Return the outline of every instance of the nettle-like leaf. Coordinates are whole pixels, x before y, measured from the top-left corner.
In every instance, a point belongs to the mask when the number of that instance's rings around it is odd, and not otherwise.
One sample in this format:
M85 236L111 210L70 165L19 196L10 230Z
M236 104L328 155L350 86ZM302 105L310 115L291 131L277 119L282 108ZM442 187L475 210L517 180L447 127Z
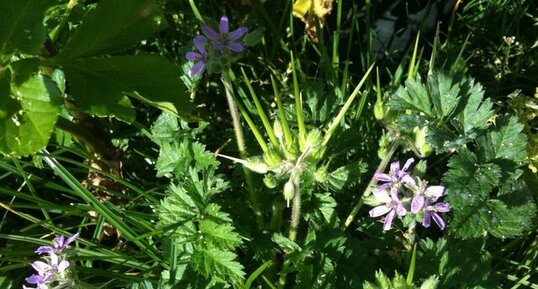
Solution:
M0 38L0 55L5 55L18 52L30 54L37 53L45 41L47 34L44 22L45 11L56 2L49 0L2 0L0 3Z
M477 238L487 233L499 238L514 237L520 235L531 226L536 210L535 206L531 200L528 190L519 179L522 173L521 167L526 156L526 136L521 133L522 127L513 116L512 118L500 118L496 125L487 133L477 139L475 149L480 153L476 154L466 148L458 151L450 159L448 165L449 169L443 177L448 189L447 198L453 209L453 217L450 228L459 238Z
M441 72L435 72L427 78L426 84L419 78L406 80L405 86L400 87L390 99L388 105L394 110L399 112L396 119L396 125L398 129L411 135L416 126L429 128L428 141L437 152L444 152L462 147L466 143L472 141L490 125L488 121L493 117L492 102L488 99L483 100L484 94L483 87L471 78L461 78L445 74Z
M447 240L442 238L435 241L428 239L424 239L419 242L420 250L418 250L416 266L416 275L425 277L433 275L439 276L439 288L497 288L497 281L492 271L492 256L484 247L485 239L462 240L452 239Z
M185 134L177 134L178 124L177 120L166 115L160 117L158 122L154 126L154 135L159 136L155 139L161 146L161 151L156 165L159 175L172 173L173 183L167 192L167 197L162 200L157 212L159 219L157 226L166 231L170 238L170 242L176 243L177 253L181 258L183 263L188 264L196 273L192 281L207 278L213 283L225 283L230 284L241 281L244 277L243 266L237 261L234 251L241 243L241 237L236 233L231 219L227 213L223 212L220 205L216 203L213 197L228 188L228 183L214 173L219 164L212 153L205 150L205 146L189 138L192 134L187 132L187 127ZM169 137L171 135L182 136L178 138Z
M46 146L54 128L59 112L59 106L62 102L62 96L56 84L48 77L41 75L36 75L19 85L13 85L10 89L5 78L0 77L0 85L4 93L0 93L0 103L2 103L0 110L0 151L9 154L16 156L21 156L28 155Z

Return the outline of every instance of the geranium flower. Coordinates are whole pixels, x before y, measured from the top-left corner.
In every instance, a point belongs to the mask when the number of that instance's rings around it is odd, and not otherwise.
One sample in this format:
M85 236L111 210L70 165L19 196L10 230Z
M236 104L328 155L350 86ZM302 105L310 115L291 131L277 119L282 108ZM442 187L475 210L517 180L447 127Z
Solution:
M220 52L224 48L226 48L233 52L239 53L244 50L244 46L236 41L249 31L247 27L240 27L230 33L229 30L229 24L227 16L222 16L220 20L219 29L219 34L212 28L208 26L203 26L202 31L204 35L212 41L215 51Z
M450 211L450 207L448 203L444 202L440 202L433 204L431 199L427 198L424 205L424 219L422 225L426 228L430 227L431 221L432 218L442 231L445 227L445 222L438 213L445 213Z
M391 230L392 224L395 214L396 214L400 217L404 216L407 212L407 211L398 197L398 191L396 187L392 187L390 191L390 197L387 190L373 192L375 198L380 202L385 204L373 208L369 212L370 217L378 217L386 214L384 221L383 230Z
M69 244L76 240L77 236L78 237L79 233L77 233L70 236L66 241L64 235L55 238L53 241L53 246L42 246L38 247L35 253L42 254L46 253L53 254L58 254L64 250L69 246Z
M388 174L382 173L376 173L373 178L377 180L385 183L377 187L374 191L375 192L383 191L396 186L403 180L409 178L407 171L410 165L414 162L414 158L409 158L400 170L400 165L399 161L393 162L390 166L390 170Z
M436 201L440 197L443 195L445 188L444 186L427 186L427 182L419 179L419 186L416 186L415 182L412 179L406 183L413 189L415 194L412 200L411 205L411 212L415 213L419 212L425 205L426 200L429 199L432 201Z

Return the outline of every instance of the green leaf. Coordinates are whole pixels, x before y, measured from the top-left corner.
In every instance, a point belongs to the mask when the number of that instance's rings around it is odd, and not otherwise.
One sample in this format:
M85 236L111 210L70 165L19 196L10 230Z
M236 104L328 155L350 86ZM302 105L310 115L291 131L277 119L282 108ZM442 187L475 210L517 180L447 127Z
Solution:
M416 111L421 112L429 116L432 115L432 105L429 96L427 86L421 83L420 78L414 79L408 79L405 83L405 87L401 86L395 93L392 100L389 104L392 108L399 110L412 110Z
M484 92L483 88L479 83L475 83L474 79L470 78L469 79L465 79L461 90L463 95L462 100L459 105L458 110L463 106L464 106L463 110L458 114L457 118L459 130L463 133L467 135L476 130L483 130L490 126L488 120L492 118L494 114L492 107L493 105L489 99L483 100Z
M428 88L431 94L431 99L437 112L441 119L445 119L449 118L456 108L460 98L459 94L460 92L460 87L457 85L453 85L452 78L447 75L443 73L437 73L428 78L427 83Z
M215 248L199 248L193 253L192 257L193 267L201 274L206 277L210 277L215 278L220 281L228 281L231 279L237 281L243 280L244 278L243 266L235 260L237 255L229 251L226 251Z
M275 242L283 251L287 253L294 252L294 251L298 252L302 251L301 247L296 243L283 235L280 233L274 233L272 237L273 242Z
M241 244L241 239L239 235L234 231L234 227L228 224L220 224L208 219L200 220L200 231L204 237L204 241L211 243L211 245L221 249L232 249Z
M12 97L8 94L0 94L0 103L4 104L2 109L0 109L0 132L0 151L17 156L22 156L31 154L46 146L55 126L61 103L62 98L60 92L52 80L42 75L37 75L18 86L13 86L11 90Z
M160 6L153 1L145 0L103 0L98 3L96 8L88 13L73 37L68 42L60 52L56 58L60 60L75 59L85 57L103 55L122 51L130 48L153 34L157 31L164 27L165 23Z
M510 117L499 117L496 122L496 127L491 133L478 139L479 146L479 150L487 161L499 160L502 159L511 161L519 166L526 159L527 155L526 147L527 143L527 137L522 132L524 126L518 122L517 117L514 116Z
M44 15L46 11L55 1L49 0L1 0L0 5L0 54L10 54L16 52L31 54L38 52L47 37L46 30L44 24Z
M174 114L187 113L192 112L193 106L185 92L185 88L180 80L180 73L178 68L171 62L161 57L150 55L135 55L133 56L118 56L106 58L84 59L63 63L66 79L70 82L72 95L80 106L88 112L96 112L100 114L110 114L117 113L115 105L119 105L124 94L139 98L148 103L156 106L167 103L171 104ZM114 105L109 112L107 109L109 105Z

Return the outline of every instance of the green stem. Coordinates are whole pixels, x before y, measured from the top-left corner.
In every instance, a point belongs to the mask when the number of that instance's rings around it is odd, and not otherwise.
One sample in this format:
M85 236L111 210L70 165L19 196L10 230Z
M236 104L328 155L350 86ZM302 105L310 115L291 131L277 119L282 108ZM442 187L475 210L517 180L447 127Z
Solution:
M325 135L323 143L323 146L327 145L327 144L338 125L351 105L356 96L359 94L360 89L366 80L372 69L373 69L374 65L371 65L369 69L366 72L355 89L349 97L344 105L338 114L329 126Z
M236 106L232 95L233 91L231 82L226 72L222 72L222 81L225 88L225 92L232 120L234 131L239 152L242 159L246 159L246 148L243 135L238 112L237 106ZM250 203L255 215L257 222L259 228L263 228L264 224L263 216L261 208L261 204L256 190L254 184L252 176L249 170L243 166L243 170L245 175L245 180L247 185L247 189L249 193Z
M299 183L294 181L294 187L295 187L294 191L295 193L293 198L292 203L291 222L289 232L289 239L293 241L295 241L297 234L300 220L301 200L300 184Z
M354 207L351 212L346 219L343 229L346 229L351 223L362 206L364 197L367 197L371 192L373 187L377 181L376 179L372 178L366 187L363 193L357 203ZM395 140L391 145L387 153L380 163L374 174L381 173L384 171L397 148L401 144L401 140Z
M276 81L274 79L272 75L270 76L274 93L276 102L277 102L278 112L280 120L284 134L284 137L285 143L287 147L291 147L293 144L293 139L285 113L283 106L281 97L277 87Z
M413 247L413 250L411 259L407 276L406 280L406 284L407 286L411 286L413 282L414 275L416 262L416 256L417 244L415 243Z
M294 58L293 56L293 52L290 51L291 61L293 80L294 93L296 113L297 120L299 131L299 143L301 143L305 140L306 136L306 129L304 121L304 117L302 107L302 96L299 90L298 80L296 71Z
M57 42L62 32L65 28L68 22L69 18L69 17L74 6L78 5L78 0L70 0L67 5L66 10L59 25L57 27L51 34L51 35L50 39L53 44Z

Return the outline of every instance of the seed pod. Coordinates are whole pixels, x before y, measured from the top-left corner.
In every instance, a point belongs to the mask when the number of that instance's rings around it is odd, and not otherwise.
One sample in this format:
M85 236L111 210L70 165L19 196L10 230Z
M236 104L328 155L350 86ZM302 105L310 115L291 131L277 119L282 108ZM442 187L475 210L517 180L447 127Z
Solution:
M424 157L429 156L432 152L432 147L428 144L426 140L428 132L428 127L426 126L421 129L419 127L415 127L413 131L415 135L415 146L419 151L422 155Z
M383 102L379 100L375 102L374 109L374 115L377 120L382 120L384 117L384 111Z
M270 174L265 174L263 180L264 184L269 188L275 188L277 184L277 180L275 178L273 174L269 173Z
M282 159L276 150L270 149L264 153L263 158L264 162L268 165L268 167L272 168L276 167L280 165L282 161Z
M275 135L279 140L281 143L283 140L283 131L282 126L280 122L281 121L275 120L273 124L273 130Z

